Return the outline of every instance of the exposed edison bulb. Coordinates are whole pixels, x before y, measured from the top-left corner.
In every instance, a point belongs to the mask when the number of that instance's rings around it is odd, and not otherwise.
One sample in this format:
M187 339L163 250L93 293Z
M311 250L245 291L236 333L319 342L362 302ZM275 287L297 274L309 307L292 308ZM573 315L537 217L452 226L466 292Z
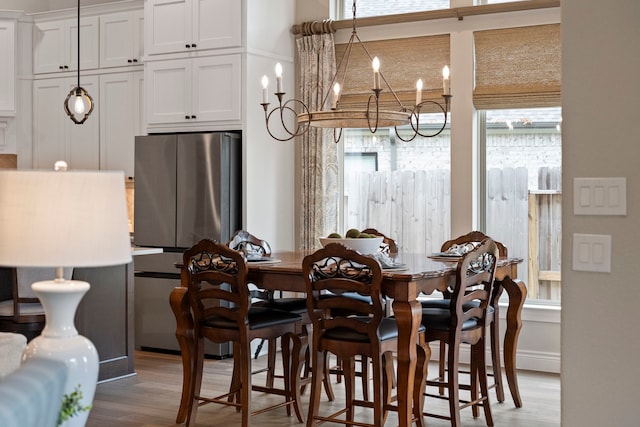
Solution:
M85 105L82 96L77 96L75 97L74 108L74 112L79 115L84 114L85 110Z

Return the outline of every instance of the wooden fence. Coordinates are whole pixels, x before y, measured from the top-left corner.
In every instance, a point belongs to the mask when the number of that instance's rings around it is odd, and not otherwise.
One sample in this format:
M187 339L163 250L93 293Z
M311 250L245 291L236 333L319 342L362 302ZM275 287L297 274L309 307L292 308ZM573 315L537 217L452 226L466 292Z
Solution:
M429 253L439 250L440 244L449 238L451 205L449 170L410 171L374 172L352 172L344 174L348 189L345 203L347 216L346 223L351 227L362 228L373 227L397 240L402 251Z
M529 289L529 298L560 299L561 190L560 168L540 168L538 172L538 190L530 191L527 168L491 168L487 175L487 233L508 247L510 255L528 260L519 266L519 277L527 281ZM449 170L430 170L426 171L359 172L345 172L346 192L346 224L358 228L374 227L397 240L403 251L429 253L438 251L441 243L450 238L451 196Z

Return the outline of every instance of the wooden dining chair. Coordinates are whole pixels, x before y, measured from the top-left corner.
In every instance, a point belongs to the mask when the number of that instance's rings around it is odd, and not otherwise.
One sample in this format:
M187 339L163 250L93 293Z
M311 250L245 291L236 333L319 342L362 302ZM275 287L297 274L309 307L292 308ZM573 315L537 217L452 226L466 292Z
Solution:
M374 228L366 228L360 232L384 238L383 239L379 249L381 253L392 258L398 254L398 246L396 241ZM355 371L355 375L361 378L362 391L364 400L369 400L369 360L365 357L361 357L359 361L360 369ZM330 368L330 373L336 375L336 379L339 384L341 381L343 369L339 361L337 365ZM391 316L391 305L392 301L384 296L384 302L385 316ZM396 383L394 378L393 386L395 387Z
M301 338L301 316L292 313L264 308L253 307L247 281L248 268L243 254L230 248L226 245L205 239L183 252L184 283L192 317L193 335L189 363L191 375L188 382L186 402L187 425L194 424L198 407L208 403L216 403L238 407L241 412L242 427L250 425L250 416L287 405L288 415L292 406L299 421L304 420L300 404L300 389L299 382L302 356L306 347L306 341ZM236 386L225 395L213 397L201 396L204 355L204 338L217 343L233 341L234 363L239 365L239 369L233 368L234 375L240 376L230 382ZM283 352L291 352L287 357L291 362L284 366L284 386L280 389L251 385L251 340L263 338L268 340L281 338ZM252 412L251 390L283 395L286 401ZM172 300L172 305L178 304Z
M383 237L383 240L381 244L381 249L380 247L381 252L387 255L392 257L398 254L398 246L397 242L393 239L380 232L374 228L367 228L363 230L362 229L361 233L365 233L381 237Z
M259 283L253 284L256 288L250 290L251 297L258 301L253 302L253 306L284 311L302 316L302 333L307 334L306 328L311 322L307 312L305 297L276 297L274 291L261 289ZM271 248L268 242L257 237L245 230L237 230L231 238L227 246L242 253L247 257L271 257ZM268 343L266 368L254 371L254 375L266 371L266 387L273 387L274 379L284 377L276 374L276 361L277 343L275 339L265 340L263 339L257 349L256 358L264 342ZM306 352L303 378L308 378L310 374L310 366L309 353ZM326 380L325 389L329 400L333 400L334 397L330 382ZM303 386L309 381L303 381Z
M488 394L488 384L485 358L486 330L489 323L488 314L490 301L493 293L495 272L499 253L496 243L490 239L485 239L472 250L466 253L457 263L455 284L451 290L449 305L445 307L433 307L423 308L422 322L426 329L426 342L438 341L446 345L446 372L436 378L427 380L427 387L433 386L446 389L446 395L425 393L426 396L449 399L449 417L429 412L425 416L449 419L454 427L460 426L460 409L472 406L474 418L478 416L478 405L483 407L487 426L493 426L493 422ZM461 384L459 380L459 357L461 344L471 344L470 384ZM462 400L459 393L461 389L470 391L470 401ZM481 390L478 397L478 385Z
M384 316L382 289L382 270L379 262L374 258L349 249L338 243L332 243L304 258L302 268L307 290L307 304L313 327L312 352L314 356L310 402L307 426L310 427L326 421L345 424L378 427L383 426L388 410L393 409L391 392L393 355L398 345L398 327L395 319ZM331 415L319 416L321 385L325 373L321 368L328 352L334 354L342 360L346 397L345 408ZM422 392L426 378L427 363L430 352L424 341L424 328L421 328L419 341L414 394L414 422L422 427ZM373 401L363 401L355 398L355 358L358 354L372 360ZM374 409L373 423L354 422L354 410L357 405ZM353 293L367 297L368 301L343 295ZM321 294L328 291L334 295L330 298L320 298ZM344 413L345 419L339 418Z
M500 351L499 305L498 304L501 292L496 288L491 298L489 306L488 317L490 325L490 342L492 362L492 370L488 375L494 379L489 388L495 388L498 402L504 402L505 398ZM490 237L480 231L472 231L466 234L444 242L441 247L441 252L445 252L456 245L476 245L485 239ZM448 306L450 299L450 293L444 292L444 299L430 299L421 301L423 308L436 307L444 307ZM441 343L440 348L440 357L439 372L441 377L444 376L445 365L444 361L445 345ZM501 243L495 240L498 250L500 259L506 259L508 256L508 249ZM517 407L521 407L521 401L519 392L516 387L513 397Z

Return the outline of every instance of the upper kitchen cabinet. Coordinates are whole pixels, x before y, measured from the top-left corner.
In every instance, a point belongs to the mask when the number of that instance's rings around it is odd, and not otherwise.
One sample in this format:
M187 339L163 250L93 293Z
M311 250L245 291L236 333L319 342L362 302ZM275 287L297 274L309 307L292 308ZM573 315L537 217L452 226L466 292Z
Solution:
M60 20L36 22L34 26L33 42L34 46L34 73L50 73L77 70L78 52L77 19L72 18ZM99 20L97 16L81 17L80 26L80 70L95 69L99 67Z
M242 41L241 31L242 7L242 1L236 0L148 0L145 5L145 18L147 22L145 36L145 48L148 55L196 51L240 46Z
M147 118L148 125L175 124L179 127L195 125L202 123L221 122L238 124L241 119L241 59L239 54L210 56L190 59L182 59L147 62L145 66L145 87Z
M0 117L13 117L16 113L16 94L15 90L16 82L16 20L0 19L0 57L3 61L0 61Z
M140 61L143 54L144 26L144 15L143 10L135 10L124 12L107 14L100 16L100 68L117 67L135 65L141 65Z

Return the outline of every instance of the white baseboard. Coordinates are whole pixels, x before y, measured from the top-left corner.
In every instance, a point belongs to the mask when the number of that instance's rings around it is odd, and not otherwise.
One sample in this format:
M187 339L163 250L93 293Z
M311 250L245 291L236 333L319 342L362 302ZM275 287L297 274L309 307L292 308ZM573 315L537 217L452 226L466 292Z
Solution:
M517 355L516 368L518 369L554 373L560 373L561 361L560 353L550 353L530 351L518 351ZM461 363L469 363L469 347L464 345L461 349L460 358ZM433 362L438 359L439 351L439 343L431 343L430 346L432 352L431 361ZM487 364L490 364L491 358L490 351L487 351Z

